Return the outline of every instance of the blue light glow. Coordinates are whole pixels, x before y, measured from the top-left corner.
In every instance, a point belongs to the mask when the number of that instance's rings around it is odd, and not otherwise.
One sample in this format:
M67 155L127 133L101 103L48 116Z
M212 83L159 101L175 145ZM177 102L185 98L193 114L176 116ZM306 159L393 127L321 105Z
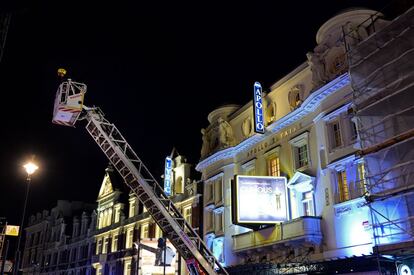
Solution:
M253 97L254 107L254 116L255 132L257 133L264 134L265 129L264 124L263 114L262 93L262 87L260 83L255 81L254 86L254 93Z
M170 157L166 157L165 162L164 182L164 191L168 196L171 195L171 180L172 172L171 174L172 168L172 160Z

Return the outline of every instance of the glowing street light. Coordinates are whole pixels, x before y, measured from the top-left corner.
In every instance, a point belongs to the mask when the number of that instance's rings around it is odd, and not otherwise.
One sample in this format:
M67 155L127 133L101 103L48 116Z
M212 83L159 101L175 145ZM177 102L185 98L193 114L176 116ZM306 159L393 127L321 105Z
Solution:
M24 165L23 166L26 171L27 175L26 179L27 183L26 194L23 208L23 212L20 226L19 230L17 246L15 258L15 263L13 267L13 275L17 275L18 273L20 262L21 255L20 248L21 237L23 230L24 221L25 217L26 209L28 198L31 182L31 176L39 167L35 164L33 162L29 162Z
M29 177L39 168L37 165L31 162L29 162L23 166L25 169Z

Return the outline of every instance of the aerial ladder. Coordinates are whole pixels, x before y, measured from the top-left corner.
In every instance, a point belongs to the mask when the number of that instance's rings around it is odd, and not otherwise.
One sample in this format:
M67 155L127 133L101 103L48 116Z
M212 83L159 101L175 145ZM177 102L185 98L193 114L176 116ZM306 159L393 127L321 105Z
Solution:
M121 176L125 183L143 204L151 216L180 254L186 261L188 269L191 275L217 274L228 274L203 241L181 214L174 204L165 193L163 189L128 143L116 126L106 119L101 109L97 107L88 107L83 104L84 98L87 88L85 84L72 81L70 78L60 84L56 96L52 123L73 127L78 120L87 120L86 129ZM62 76L67 72L60 68L57 73Z

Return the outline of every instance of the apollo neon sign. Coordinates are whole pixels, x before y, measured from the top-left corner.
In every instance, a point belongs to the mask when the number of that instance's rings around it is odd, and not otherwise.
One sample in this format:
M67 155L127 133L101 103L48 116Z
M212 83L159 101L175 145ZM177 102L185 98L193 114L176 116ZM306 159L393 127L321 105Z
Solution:
M169 197L171 194L171 187L172 165L172 161L171 157L166 157L165 161L164 180L164 191Z
M262 97L262 87L260 83L255 81L254 86L254 97L253 101L254 107L253 106L254 112L254 116L255 132L257 133L264 134L265 129L264 124L263 110Z

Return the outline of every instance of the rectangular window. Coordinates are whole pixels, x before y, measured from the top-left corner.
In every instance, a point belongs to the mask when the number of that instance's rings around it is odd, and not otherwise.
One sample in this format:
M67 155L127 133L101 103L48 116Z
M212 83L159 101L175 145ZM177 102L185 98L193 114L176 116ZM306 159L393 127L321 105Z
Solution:
M367 191L366 180L365 170L365 166L363 162L359 163L358 164L358 168L357 166L358 172L358 189L359 193L361 196L365 195Z
M99 239L97 243L96 251L96 255L99 255L101 253L102 249L102 239Z
M303 167L307 166L308 164L308 153L307 144L305 144L301 146L296 148L297 156L297 169Z
M214 182L212 181L210 182L206 182L205 185L205 205L209 204L214 202Z
M303 170L307 168L310 164L309 145L308 147L309 141L309 132L306 131L301 134L290 140L289 141L292 147L293 158L294 162L294 169L297 170Z
M220 211L215 211L214 214L214 230L216 235L219 235L224 233L223 222L223 212L222 210Z
M223 182L222 177L219 177L213 182L214 186L214 201L216 205L224 203L223 202Z
M192 206L188 206L183 209L183 216L186 221L191 225L192 225Z
M102 268L103 267L99 266L98 265L96 275L103 275Z
M124 275L131 275L131 262L129 261L127 262L125 262L124 267Z
M267 162L268 171L268 175L271 176L280 176L280 161L278 156L274 156L274 157L269 158Z
M149 226L148 224L145 224L141 225L141 238L149 238Z
M352 141L356 140L358 135L357 132L357 126L355 122L351 120L349 121L350 125L350 137Z
M132 248L133 242L133 229L129 229L127 232L126 239L126 247L124 248Z
M129 217L133 217L135 214L135 201L130 201Z
M337 121L332 123L331 122L330 129L331 127L331 132L332 148L336 148L342 146L342 139L340 125L339 121Z
M306 192L302 194L303 214L305 216L314 216L314 211L313 196L312 192Z
M112 246L112 252L116 252L118 249L118 235L114 235L113 237Z
M212 210L206 210L205 213L205 231L206 233L214 231L214 227L213 212Z
M350 198L349 190L347 180L346 171L338 171L337 173L338 189L339 197L339 201L342 202L349 200Z
M108 249L109 239L108 237L105 237L103 245L102 252L104 254L108 252L107 249Z
M118 223L120 220L120 210L119 208L115 208L115 212L114 223Z

